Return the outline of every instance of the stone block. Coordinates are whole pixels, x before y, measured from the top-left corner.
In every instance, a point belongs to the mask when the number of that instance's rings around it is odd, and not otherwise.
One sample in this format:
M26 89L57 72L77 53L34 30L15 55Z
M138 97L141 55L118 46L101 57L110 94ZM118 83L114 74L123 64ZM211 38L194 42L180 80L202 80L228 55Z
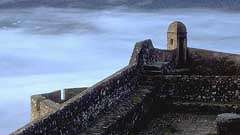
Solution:
M217 135L240 135L240 115L232 113L226 113L218 115L216 120L217 124Z

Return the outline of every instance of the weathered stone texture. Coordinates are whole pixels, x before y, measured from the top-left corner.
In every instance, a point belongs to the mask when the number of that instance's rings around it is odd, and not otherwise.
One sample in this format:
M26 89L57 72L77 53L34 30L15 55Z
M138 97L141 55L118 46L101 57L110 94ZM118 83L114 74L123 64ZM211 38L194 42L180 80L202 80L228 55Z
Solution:
M64 89L64 91L63 100L66 101L70 99L80 93L87 89L87 87L84 87L80 88L74 88Z
M140 42L136 43L132 56L129 63L131 65L136 65L134 64L143 65L156 65L156 66L160 65L160 66L166 62L170 62L174 60L175 58L175 51L163 50L155 48L154 48L152 43L151 40L147 40Z
M176 57L175 62L178 66L182 66L186 64L188 59L187 48L187 31L186 27L182 22L176 21L172 23L169 26L167 34L167 49L170 50L175 50L176 52Z
M78 95L67 101L58 111L47 116L40 120L30 124L12 134L21 135L31 135L36 134L34 135L47 134L59 134L68 135L77 134L88 126L93 123L96 118L103 111L123 96L134 90L137 87L139 70L136 66L130 66L132 67L127 67L118 72L114 74L110 77L100 82L84 91Z
M53 101L59 103L61 102L61 90L59 90L52 92L43 94L39 94L44 97L45 97L45 98Z
M48 99L41 101L39 106L40 106L39 110L40 108L39 114L39 118L41 118L48 114L57 110L60 108L60 104L54 102L50 100L46 100Z
M227 113L219 115L218 116L216 122L217 120L217 134L220 135L239 135L240 131L240 115L235 114L231 113Z
M160 114L153 119L142 129L136 132L134 135L216 135L215 128L215 120L216 116L214 115L201 115L189 113L185 113L167 112L168 113Z
M187 45L187 31L186 27L182 22L176 21L172 23L171 23L168 28L167 35L167 49L169 50L173 50L179 48L180 40L180 38L183 38L184 41L183 42L186 49Z
M149 40L145 40L141 42L137 42L135 45L135 47L130 60L129 65L142 65L147 64L150 56L150 50L154 49L152 42L152 41L148 39Z
M147 64L152 65L158 65L160 62L160 64L164 62L169 62L173 61L175 57L174 54L175 52L174 51L164 50L159 49L155 48L153 49L151 49L150 54L149 60L148 60Z
M47 98L45 98L41 96L32 96L31 99L31 121L35 120L41 117L40 112L40 102L46 99Z
M63 98L62 100L61 92L60 90L49 93L41 94L32 96L31 99L31 121L38 120L36 119L40 119L45 116L56 111L62 106L64 102L75 96L83 91L87 89L87 87L83 87L81 88L72 88L64 89L63 91L64 93Z
M164 76L156 77L154 82L157 86L161 95L165 95L173 100L186 101L207 102L216 102L235 103L239 103L240 97L239 91L240 89L240 77L236 76L198 76L176 75L166 75Z
M153 119L156 113L167 111L176 112L180 110L189 113L195 112L199 113L203 112L212 114L230 112L240 112L240 76L240 56L232 54L222 53L198 49L187 48L187 37L186 28L173 25L169 30L169 43L173 37L177 41L173 48L169 46L169 50L154 49L151 39L136 43L129 65L107 78L88 88L67 89L64 91L65 99L61 99L61 92L57 92L32 96L32 118L37 120L16 131L12 135L79 135L96 134L100 135L115 134L134 134L138 130L145 127L143 126ZM158 106L161 104L168 104L165 106ZM184 46L178 47L182 44ZM44 118L38 119L40 117Z
M191 71L191 74L204 75L229 75L227 76L236 75L240 75L240 57L239 55L227 53L217 52L206 50L200 49L190 48L188 49L190 58L189 66L188 66Z
M54 91L54 92L43 94L35 95L31 97L31 121L33 121L41 118L48 114L57 110L60 106L61 105L57 104L61 102L61 91Z

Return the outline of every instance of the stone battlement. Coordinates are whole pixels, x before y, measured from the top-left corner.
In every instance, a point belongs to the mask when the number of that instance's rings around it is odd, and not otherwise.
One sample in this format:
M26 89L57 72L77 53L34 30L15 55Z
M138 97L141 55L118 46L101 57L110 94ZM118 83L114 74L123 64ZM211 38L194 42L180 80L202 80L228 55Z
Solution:
M155 49L150 39L136 43L132 56L127 66L112 75L92 86L86 89L71 89L65 90L65 96L63 100L61 98L61 91L56 91L51 93L32 96L32 118L35 120L11 134L14 135L79 135L96 134L100 135L115 134L138 134L143 133L148 134L149 123L158 122L158 125L165 125L158 127L162 130L156 133L150 132L153 134L159 134L164 132L164 128L177 125L176 121L179 115L184 122L186 119L186 114L190 114L191 120L202 113L216 117L216 114L231 112L240 113L240 106L239 102L240 98L240 55L191 48L187 47L187 33L186 28L183 23L175 22L170 27L168 33L168 50L164 50L156 48ZM200 130L196 130L195 134L206 133L212 133L213 122L205 125L197 126ZM184 130L183 134L193 134L186 126L186 129L176 126L180 130ZM162 116L166 116L175 120L167 120ZM198 120L197 122L190 125L199 124ZM205 119L205 116L198 118ZM160 121L153 121L159 118Z
M46 115L53 112L58 110L64 102L70 99L88 88L84 87L81 87L83 88L78 88L64 89L63 92L63 98L62 100L61 90L59 90L49 93L42 94L36 95L31 96L31 121L33 121L39 119L40 119Z

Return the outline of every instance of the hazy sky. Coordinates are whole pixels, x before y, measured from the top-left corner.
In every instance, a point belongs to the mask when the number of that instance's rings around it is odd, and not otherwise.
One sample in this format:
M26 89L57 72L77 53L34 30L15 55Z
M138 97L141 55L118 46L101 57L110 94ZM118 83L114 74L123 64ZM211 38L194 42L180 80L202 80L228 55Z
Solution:
M167 28L170 22L176 20L182 21L186 24L188 31L189 47L195 47L236 53L240 52L239 44L240 40L239 33L240 13L235 13L195 9L161 10L149 12L140 11L132 12L120 10L104 10L100 11L71 9L35 8L36 9L0 10L0 88L2 96L0 100L0 134L3 135L20 127L29 121L30 111L30 96L34 94L52 91L53 90L72 87L89 86L109 75L128 64L135 42L150 38L153 40L155 47L166 48L166 34Z

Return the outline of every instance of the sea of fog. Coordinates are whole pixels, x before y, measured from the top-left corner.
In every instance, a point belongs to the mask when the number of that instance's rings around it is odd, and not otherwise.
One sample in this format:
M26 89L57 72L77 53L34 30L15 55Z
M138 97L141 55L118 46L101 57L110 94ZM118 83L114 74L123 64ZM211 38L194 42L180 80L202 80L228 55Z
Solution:
M0 10L0 96L0 135L8 134L18 128L30 121L30 95L47 92L59 89L86 86L90 86L113 73L128 64L135 42L150 38L156 47L162 48L166 48L166 34L167 28L170 22L176 20L182 21L187 25L188 31L189 46L194 47L235 53L239 53L240 49L239 45L240 41L240 13L207 10L205 9L186 9L147 11L131 11L122 9L102 10L98 11L94 10L68 9L41 8L23 9Z

